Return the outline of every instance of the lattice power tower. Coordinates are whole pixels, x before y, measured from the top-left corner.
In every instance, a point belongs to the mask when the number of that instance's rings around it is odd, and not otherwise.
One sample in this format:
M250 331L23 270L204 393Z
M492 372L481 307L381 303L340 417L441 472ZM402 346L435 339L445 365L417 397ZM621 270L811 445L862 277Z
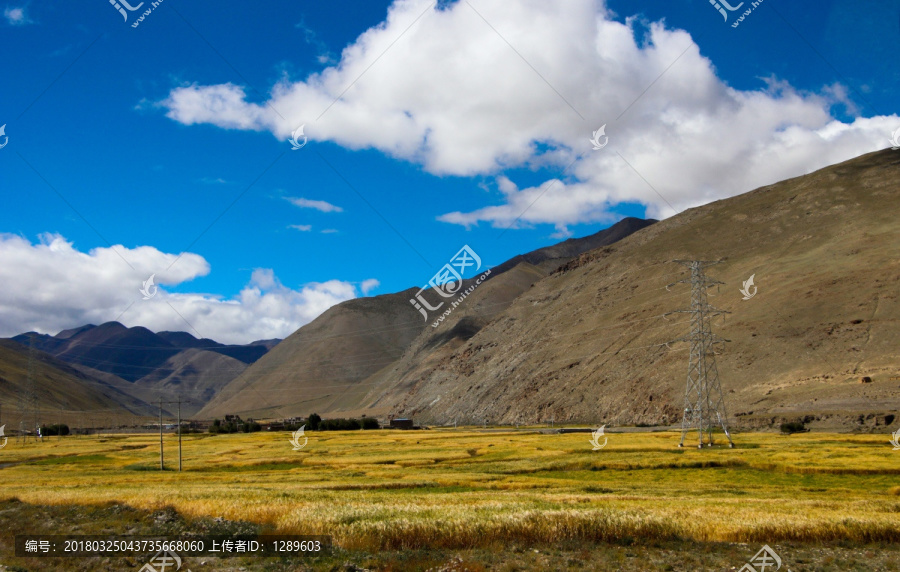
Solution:
M685 438L689 432L696 430L698 437L698 448L713 445L712 431L714 426L721 426L728 440L730 447L734 447L726 422L727 416L716 364L714 344L727 341L711 332L711 319L721 314L730 313L710 306L707 300L707 289L722 282L711 279L704 274L704 268L718 263L721 261L703 261L675 260L674 262L687 266L691 271L691 277L671 284L691 283L691 309L667 313L691 313L691 331L689 335L672 341L689 341L691 345L686 387L684 399L684 409L680 447L684 445ZM707 435L707 440L704 444L704 430Z

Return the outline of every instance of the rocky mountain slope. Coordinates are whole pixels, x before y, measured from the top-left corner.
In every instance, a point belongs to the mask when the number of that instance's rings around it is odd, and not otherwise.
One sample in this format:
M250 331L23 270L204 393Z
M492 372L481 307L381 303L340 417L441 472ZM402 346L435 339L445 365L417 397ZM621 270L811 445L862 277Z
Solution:
M796 417L823 426L862 428L897 423L900 404L900 228L900 153L887 150L687 211L635 233L614 244L584 254L538 282L472 336L439 353L407 352L389 373L380 376L358 408L415 418L422 423L481 422L503 423L561 421L616 424L680 422L689 348L686 343L665 344L689 333L688 315L663 315L690 306L689 285L666 286L688 276L688 269L670 261L677 259L723 260L708 269L709 276L727 283L710 291L710 303L732 313L713 319L713 331L732 341L719 348L718 368L730 416L742 427L757 427ZM449 335L459 324L447 323L413 341L412 348L428 346L425 336ZM739 288L753 275L757 294L746 301Z

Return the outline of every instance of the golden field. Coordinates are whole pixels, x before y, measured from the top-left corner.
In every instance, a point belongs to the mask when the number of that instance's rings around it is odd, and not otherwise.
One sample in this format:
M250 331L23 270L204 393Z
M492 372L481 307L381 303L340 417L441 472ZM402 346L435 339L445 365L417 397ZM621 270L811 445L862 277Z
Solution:
M166 471L158 471L159 437L154 434L51 438L22 446L12 441L0 452L0 500L14 498L36 505L125 503L137 508L155 510L169 506L188 517L218 517L255 522L275 533L332 534L336 545L350 550L459 549L483 547L498 543L537 546L566 541L671 541L774 543L787 541L808 542L897 543L900 539L900 451L893 451L888 436L810 433L791 435L752 433L734 435L738 448L678 449L678 432L609 433L607 447L594 453L587 433L543 434L533 430L484 430L472 428L401 431L308 432L309 442L301 451L292 451L288 432L183 436L184 472L177 472L177 441L174 435L165 435ZM93 533L88 522L82 529L60 533Z

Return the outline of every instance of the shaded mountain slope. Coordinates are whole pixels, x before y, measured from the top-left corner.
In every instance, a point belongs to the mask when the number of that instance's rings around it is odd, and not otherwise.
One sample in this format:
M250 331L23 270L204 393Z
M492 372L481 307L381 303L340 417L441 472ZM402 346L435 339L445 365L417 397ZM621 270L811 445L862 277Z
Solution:
M155 400L172 401L182 398L182 416L192 416L211 400L227 383L239 375L246 369L247 365L241 361L216 352L197 349L187 349L175 355L146 376L134 382L131 393L151 403Z
M102 381L87 375L43 352L35 350L29 359L30 349L10 340L0 338L0 401L3 405L3 423L8 423L10 430L17 428L22 406L21 398L27 392L30 369L36 393L40 420L44 423L64 422L80 426L84 418L83 412L110 417L122 418L152 413L150 406Z
M253 414L258 417L291 415L298 411L324 410L355 384L397 359L408 344L425 327L422 318L409 302L416 290L411 289L401 293L350 300L334 306L284 340L232 382L197 415L204 417L213 417L231 413Z

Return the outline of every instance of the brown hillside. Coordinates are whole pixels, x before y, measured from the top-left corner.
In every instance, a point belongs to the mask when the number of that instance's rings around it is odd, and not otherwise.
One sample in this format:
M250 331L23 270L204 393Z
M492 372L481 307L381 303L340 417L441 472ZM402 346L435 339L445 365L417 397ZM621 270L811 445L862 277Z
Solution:
M483 329L438 360L410 361L380 395L371 395L369 405L425 423L477 422L508 423L556 420L598 423L671 423L680 421L687 362L687 344L664 345L689 331L683 314L664 319L662 314L689 306L689 285L678 285L667 292L666 285L687 276L686 269L669 261L676 259L725 260L709 269L709 275L727 284L711 291L711 304L733 313L714 320L714 331L732 341L723 347L717 361L730 415L746 426L807 415L821 423L872 427L900 408L900 339L898 293L900 281L900 188L900 153L886 150L685 212L640 231L614 245L587 253L537 284ZM745 302L739 292L742 282L754 274L759 293Z

